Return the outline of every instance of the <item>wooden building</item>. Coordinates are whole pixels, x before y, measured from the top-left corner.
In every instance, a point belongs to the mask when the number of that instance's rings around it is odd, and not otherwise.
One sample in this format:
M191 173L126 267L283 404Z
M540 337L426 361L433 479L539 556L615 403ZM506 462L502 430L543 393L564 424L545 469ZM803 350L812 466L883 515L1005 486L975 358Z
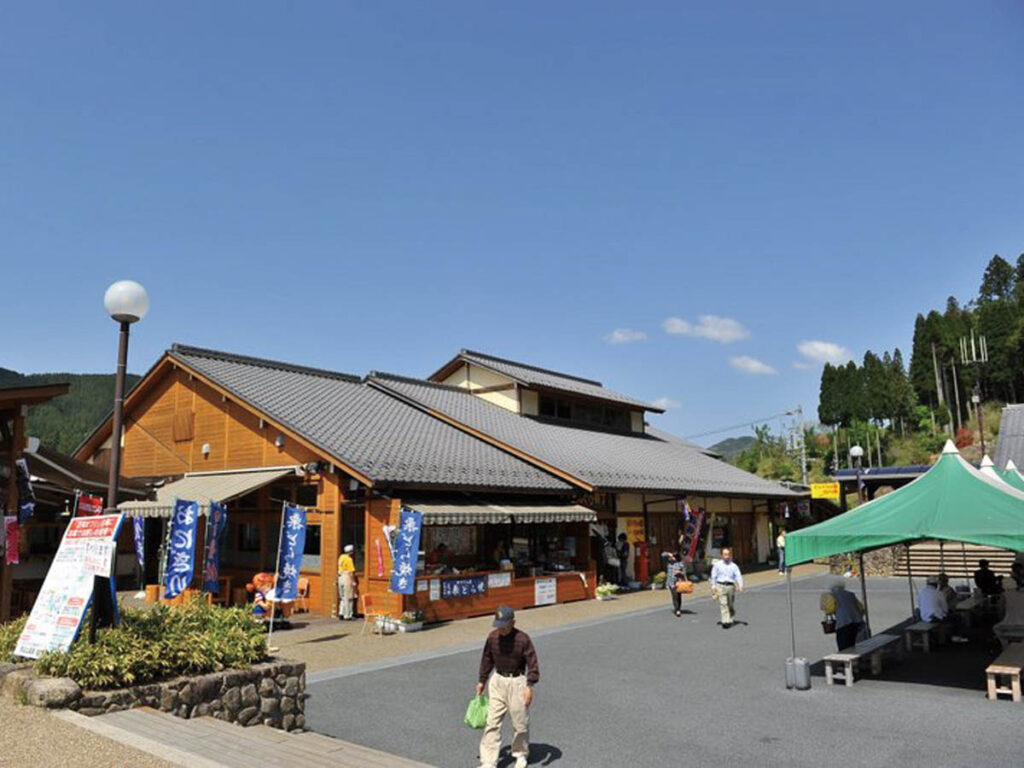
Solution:
M591 597L597 581L595 522L611 535L628 528L648 543L649 574L660 569L660 550L677 548L679 525L685 502L712 513L715 544L731 543L740 562L766 559L772 504L793 495L788 490L726 464L697 447L647 426L647 415L661 410L592 381L464 350L427 381L373 372L365 378L176 344L158 362L127 397L122 467L126 477L164 483L155 502L122 505L128 514L167 517L175 496L228 503L229 521L221 568L240 585L258 570L273 570L282 501L296 503L312 510L302 575L310 584L310 603L319 613L331 613L337 606L336 561L345 543L356 546L361 593L374 609L395 615L421 609L430 621L482 614L503 603L517 608ZM386 526L395 526L404 507L424 514L423 558L413 596L389 592L391 561ZM76 455L83 460L100 461L109 449L110 425L106 421L83 444ZM159 532L146 544L158 561ZM155 565L146 579L155 583Z

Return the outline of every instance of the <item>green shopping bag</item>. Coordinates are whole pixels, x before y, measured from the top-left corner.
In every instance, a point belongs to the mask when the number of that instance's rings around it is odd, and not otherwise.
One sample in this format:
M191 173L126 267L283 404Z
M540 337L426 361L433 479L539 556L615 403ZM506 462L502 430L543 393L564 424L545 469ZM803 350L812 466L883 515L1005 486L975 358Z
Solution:
M479 694L469 701L464 719L464 723L468 726L475 729L483 729L486 725L489 702L488 697L482 694Z

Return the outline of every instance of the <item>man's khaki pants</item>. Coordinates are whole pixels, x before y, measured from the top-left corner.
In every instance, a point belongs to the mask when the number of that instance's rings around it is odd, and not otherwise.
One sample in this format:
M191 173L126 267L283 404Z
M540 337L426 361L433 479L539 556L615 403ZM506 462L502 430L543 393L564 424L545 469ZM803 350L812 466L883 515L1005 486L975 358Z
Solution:
M524 700L525 691L527 687L525 674L513 678L503 677L496 673L491 676L488 687L489 705L487 721L480 743L480 761L482 766L493 768L497 764L501 742L501 727L506 714L510 717L514 731L511 753L514 758L528 757L529 747L529 713Z
M735 616L735 585L716 584L714 588L717 592L722 624L727 625L733 623Z
M352 576L339 575L338 579L339 595L339 617L345 619L353 619L354 595L355 590Z

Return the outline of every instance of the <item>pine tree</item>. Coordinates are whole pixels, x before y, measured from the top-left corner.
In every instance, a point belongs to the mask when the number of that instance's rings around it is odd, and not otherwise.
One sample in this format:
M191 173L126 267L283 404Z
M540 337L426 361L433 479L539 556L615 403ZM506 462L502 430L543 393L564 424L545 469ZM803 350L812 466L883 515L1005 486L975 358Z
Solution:
M996 253L990 261L985 270L979 292L979 303L1010 299L1013 295L1015 273L1013 267Z

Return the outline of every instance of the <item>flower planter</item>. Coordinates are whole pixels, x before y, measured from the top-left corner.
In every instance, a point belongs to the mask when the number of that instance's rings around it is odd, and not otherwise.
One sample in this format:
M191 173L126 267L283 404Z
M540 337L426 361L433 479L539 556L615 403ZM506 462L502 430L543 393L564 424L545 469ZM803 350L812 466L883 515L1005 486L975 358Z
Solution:
M423 622L403 623L399 623L398 626L400 632L405 633L422 631L423 626Z

